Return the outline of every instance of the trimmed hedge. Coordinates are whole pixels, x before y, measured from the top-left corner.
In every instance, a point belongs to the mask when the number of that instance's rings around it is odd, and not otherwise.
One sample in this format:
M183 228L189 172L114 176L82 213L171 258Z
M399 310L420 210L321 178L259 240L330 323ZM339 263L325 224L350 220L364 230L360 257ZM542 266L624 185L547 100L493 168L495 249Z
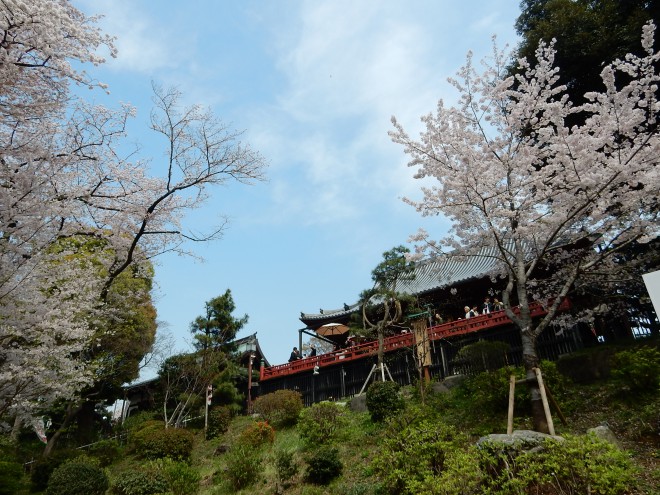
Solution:
M194 437L193 433L187 430L178 428L166 428L154 429L148 428L139 432L139 440L136 444L136 454L147 459L156 459L168 457L174 460L188 461L192 453L194 442Z
M104 495L109 486L109 481L105 471L94 462L84 457L80 457L66 462L52 472L48 484L46 495L78 495L82 494L91 495Z

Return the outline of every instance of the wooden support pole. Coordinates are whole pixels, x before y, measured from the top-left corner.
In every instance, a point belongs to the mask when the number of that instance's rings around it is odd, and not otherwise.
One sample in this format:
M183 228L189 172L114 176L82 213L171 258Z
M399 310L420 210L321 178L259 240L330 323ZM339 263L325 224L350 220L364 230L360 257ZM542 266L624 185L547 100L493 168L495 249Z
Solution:
M510 378L509 399L508 408L507 433L509 435L511 435L513 431L513 420L514 406L515 390L516 380L515 375L511 375Z
M561 421L564 426L568 426L568 424L567 420L553 396L550 389L546 384L545 388L547 396L550 402L556 411Z
M554 426L549 406L545 388L542 377L541 372L539 368L533 368L533 370L536 375L538 383L545 414L548 427L549 433L554 436L555 434Z

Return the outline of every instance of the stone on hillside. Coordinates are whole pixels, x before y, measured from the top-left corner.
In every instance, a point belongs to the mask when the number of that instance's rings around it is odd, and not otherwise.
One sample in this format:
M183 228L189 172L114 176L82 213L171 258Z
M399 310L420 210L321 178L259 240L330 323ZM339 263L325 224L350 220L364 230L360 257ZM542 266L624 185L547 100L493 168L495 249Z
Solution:
M358 412L367 412L368 410L366 403L366 394L362 394L354 396L350 400L349 407L351 411Z
M601 439L609 442L617 447L617 448L622 449L622 446L619 441L609 427L605 425L600 425L600 426L593 428L587 430L587 434L593 434L597 437Z
M440 382L436 382L431 385L431 390L435 393L445 393L455 387L460 385L464 381L466 377L465 375L450 375Z
M563 437L550 435L530 430L515 430L511 435L507 434L491 434L480 438L477 442L477 447L486 448L490 450L499 450L502 448L510 448L524 452L534 452L540 450L547 439L552 439L558 441L564 441Z

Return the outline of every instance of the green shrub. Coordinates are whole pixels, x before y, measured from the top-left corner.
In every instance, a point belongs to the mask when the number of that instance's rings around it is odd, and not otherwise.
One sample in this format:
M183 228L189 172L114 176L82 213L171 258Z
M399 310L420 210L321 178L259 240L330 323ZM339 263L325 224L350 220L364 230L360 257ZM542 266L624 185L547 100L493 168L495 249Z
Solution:
M255 483L261 474L263 468L261 455L259 451L247 445L239 443L233 446L229 452L225 456L226 469L225 474L227 481L234 490L240 490Z
M259 414L267 421L277 427L290 426L295 424L302 409L303 405L300 393L292 390L279 390L257 398L254 403L253 407L255 412Z
M158 423L163 424L163 422L158 420L153 412L147 411L142 411L126 418L120 425L120 431L136 431L141 429L145 427L147 423Z
M272 444L275 439L275 431L266 421L258 421L248 425L241 433L239 436L239 442L245 445L253 447L259 447L268 444Z
M274 458L274 462L279 483L284 486L294 477L298 474L298 466L295 460L294 452L290 450L278 449L275 453Z
M400 387L397 383L389 381L384 382L376 382L371 384L367 390L366 399L366 404L373 422L381 422L386 418L399 412L404 409L404 402L398 392Z
M162 473L153 471L141 470L134 469L120 473L113 483L113 493L117 495L149 495L162 493L168 491L168 481Z
M37 459L31 466L30 475L33 491L44 491L48 485L49 478L54 470L66 461L83 455L82 451L66 449L52 452L49 456Z
M328 446L322 446L314 451L310 457L306 460L307 468L305 475L306 481L319 485L327 485L331 481L342 473L343 465L339 457L338 449Z
M460 390L465 396L469 397L473 405L472 412L480 412L487 411L497 414L507 410L509 398L509 389L510 377L513 373L518 378L522 378L522 370L509 367L505 367L494 371L480 373L467 377L465 381L460 385ZM516 388L516 405L522 405L525 401L521 395L525 387L518 385Z
M118 442L114 440L103 440L91 445L88 450L88 454L94 458L98 459L101 467L107 467L118 459L121 455L122 449Z
M623 389L635 393L655 393L660 387L660 352L656 349L648 347L642 347L638 349L623 351L614 355L611 373L613 378L621 385Z
M479 341L462 347L457 354L454 364L464 368L463 374L471 374L499 369L506 365L506 356L511 347L506 342L481 340Z
M227 432L231 422L232 416L230 408L226 406L216 406L209 410L208 418L207 439L215 438Z
M635 487L635 469L627 454L608 442L593 435L579 436L566 435L563 442L548 440L544 445L544 449L538 452L516 453L508 452L496 454L487 451L482 452L481 461L488 475L486 480L487 492L496 495L507 495L511 493L560 493L570 495L578 495L589 493L604 495L620 495L631 493Z
M149 437L153 431L165 430L165 424L163 421L151 420L141 422L128 432L128 444L131 451L138 451L142 449L145 438Z
M22 487L23 471L23 467L20 463L9 461L4 461L0 460L0 495L10 495L18 492Z
M175 495L195 495L199 490L199 484L201 477L197 470L193 468L186 463L182 462L176 462L169 458L154 460L149 466L150 470L162 475L166 480L169 488L168 493Z
M394 427L386 429L387 436L383 441L379 452L372 464L373 471L379 475L384 487L388 489L390 493L415 494L420 490L420 486L428 479L437 477L446 467L446 459L453 450L457 449L459 444L455 430L441 422L432 422L420 416L407 425L396 420Z
M47 495L78 495L82 494L91 495L103 495L109 487L109 480L104 470L96 462L84 457L79 457L64 463L54 470L51 475L48 482L48 486L46 491Z
M138 455L148 459L157 459L167 457L172 459L185 461L189 460L193 449L194 437L193 433L187 430L178 428L170 428L166 429L153 429L141 430L139 440L136 444L136 452Z
M344 407L331 402L323 402L315 404L301 412L297 427L300 436L306 443L317 445L329 442L335 437L336 433L342 429L346 423Z

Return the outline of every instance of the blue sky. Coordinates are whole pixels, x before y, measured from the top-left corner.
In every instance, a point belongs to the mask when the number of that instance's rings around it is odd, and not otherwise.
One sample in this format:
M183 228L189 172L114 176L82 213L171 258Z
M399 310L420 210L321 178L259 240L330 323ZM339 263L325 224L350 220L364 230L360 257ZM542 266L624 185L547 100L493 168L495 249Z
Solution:
M190 247L205 261L167 255L157 260L155 300L161 325L175 336L178 350L188 350L190 340L189 323L203 312L204 302L231 289L239 316L247 313L250 320L239 336L257 332L263 351L272 364L285 362L292 346L297 344L300 313L336 308L355 302L360 291L371 286L370 274L386 250L403 243L421 226L440 237L448 230L442 218L423 218L400 200L404 197L420 198L420 184L414 180L401 148L388 139L393 114L413 136L420 130L419 116L433 111L440 97L451 104L457 96L446 80L458 70L470 49L478 60L492 52L491 36L496 35L500 46L517 42L513 26L519 12L517 0L433 0L269 1L73 0L73 4L89 14L104 14L101 26L117 38L119 57L92 71L98 79L109 84L110 96L96 95L97 101L110 106L129 101L139 112L129 129L131 141L140 142L156 173L164 151L146 126L151 106L151 82L180 88L187 103L205 104L234 129L245 130L244 138L266 158L268 182L250 186L235 184L213 190L206 206L191 213L186 221L200 230L218 224L221 214L230 217L229 226L222 241Z

